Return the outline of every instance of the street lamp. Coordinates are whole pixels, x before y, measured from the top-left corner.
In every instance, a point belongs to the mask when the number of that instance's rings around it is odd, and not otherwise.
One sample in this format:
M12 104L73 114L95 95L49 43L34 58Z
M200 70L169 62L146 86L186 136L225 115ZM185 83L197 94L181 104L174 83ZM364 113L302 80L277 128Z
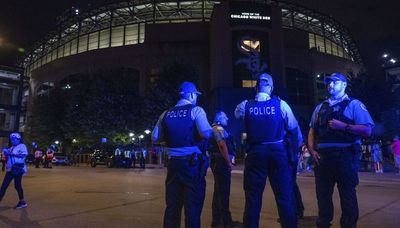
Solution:
M146 135L150 134L152 132L148 129L147 129L144 131Z
M59 148L59 152L62 153L63 152L62 149L62 142L57 140L54 142L57 146L60 145Z
M129 135L129 137L133 137L135 134L132 132L130 132Z

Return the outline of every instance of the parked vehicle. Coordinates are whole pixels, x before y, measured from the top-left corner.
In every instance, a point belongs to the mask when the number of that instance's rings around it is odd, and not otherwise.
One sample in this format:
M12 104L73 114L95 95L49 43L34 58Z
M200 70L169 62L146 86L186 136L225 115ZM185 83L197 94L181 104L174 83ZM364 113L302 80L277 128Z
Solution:
M55 154L52 160L52 163L56 165L56 166L61 165L70 165L70 162L68 158L65 154L61 153L55 153Z
M112 167L113 163L113 152L114 154L113 148L114 150L113 146L107 145L99 145L101 146L96 146L93 148L93 152L94 153L90 154L90 163L91 167L95 167L98 165L107 165L107 167Z

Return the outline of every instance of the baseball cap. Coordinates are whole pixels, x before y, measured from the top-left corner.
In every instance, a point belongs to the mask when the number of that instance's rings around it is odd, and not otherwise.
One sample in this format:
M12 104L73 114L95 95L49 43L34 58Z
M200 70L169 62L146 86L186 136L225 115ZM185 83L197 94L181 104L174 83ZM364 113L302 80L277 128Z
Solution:
M324 77L324 83L326 84L330 82L331 81L340 81L347 82L347 78L343 75L339 73L332 73L331 75L327 76Z
M267 82L270 86L273 86L273 81L272 76L266 73L263 73L259 75L258 80L263 80Z
M21 139L21 135L18 133L11 133L9 137L10 137L10 140L12 138Z
M202 94L202 93L198 91L195 85L191 82L186 81L182 83L181 84L179 88L179 92L180 94L189 93L197 93L198 95Z

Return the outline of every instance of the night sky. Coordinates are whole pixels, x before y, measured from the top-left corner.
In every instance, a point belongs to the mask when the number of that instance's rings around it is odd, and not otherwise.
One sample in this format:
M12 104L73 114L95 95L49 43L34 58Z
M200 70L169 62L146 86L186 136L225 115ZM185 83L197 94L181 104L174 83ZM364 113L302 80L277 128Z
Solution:
M359 47L364 63L371 74L376 74L380 72L381 58L382 54L386 52L390 54L398 60L400 60L400 1L396 0L384 0L380 1L374 0L285 0L288 2L292 2L331 16L349 29ZM81 8L89 5L93 7L105 3L114 2L117 0L0 0L0 65L14 65L22 55L17 48L29 49L31 45L43 38L47 33L56 27L56 17L73 6L77 6Z

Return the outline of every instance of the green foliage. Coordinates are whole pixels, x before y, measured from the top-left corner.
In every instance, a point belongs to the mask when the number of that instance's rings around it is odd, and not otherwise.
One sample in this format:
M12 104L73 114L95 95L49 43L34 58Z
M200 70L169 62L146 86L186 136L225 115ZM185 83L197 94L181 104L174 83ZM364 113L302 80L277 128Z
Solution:
M51 90L48 96L40 96L35 99L35 106L33 110L34 119L32 129L32 138L38 141L45 141L49 143L53 140L57 139L63 141L64 144L71 143L74 138L78 140L81 145L92 145L100 142L101 138L114 139L123 134L127 134L132 129L134 129L139 120L140 114L139 107L141 106L142 100L137 91L138 79L138 75L131 70L123 69L118 70L97 73L93 75L79 75L79 81L71 84L72 89L61 89L62 85Z

